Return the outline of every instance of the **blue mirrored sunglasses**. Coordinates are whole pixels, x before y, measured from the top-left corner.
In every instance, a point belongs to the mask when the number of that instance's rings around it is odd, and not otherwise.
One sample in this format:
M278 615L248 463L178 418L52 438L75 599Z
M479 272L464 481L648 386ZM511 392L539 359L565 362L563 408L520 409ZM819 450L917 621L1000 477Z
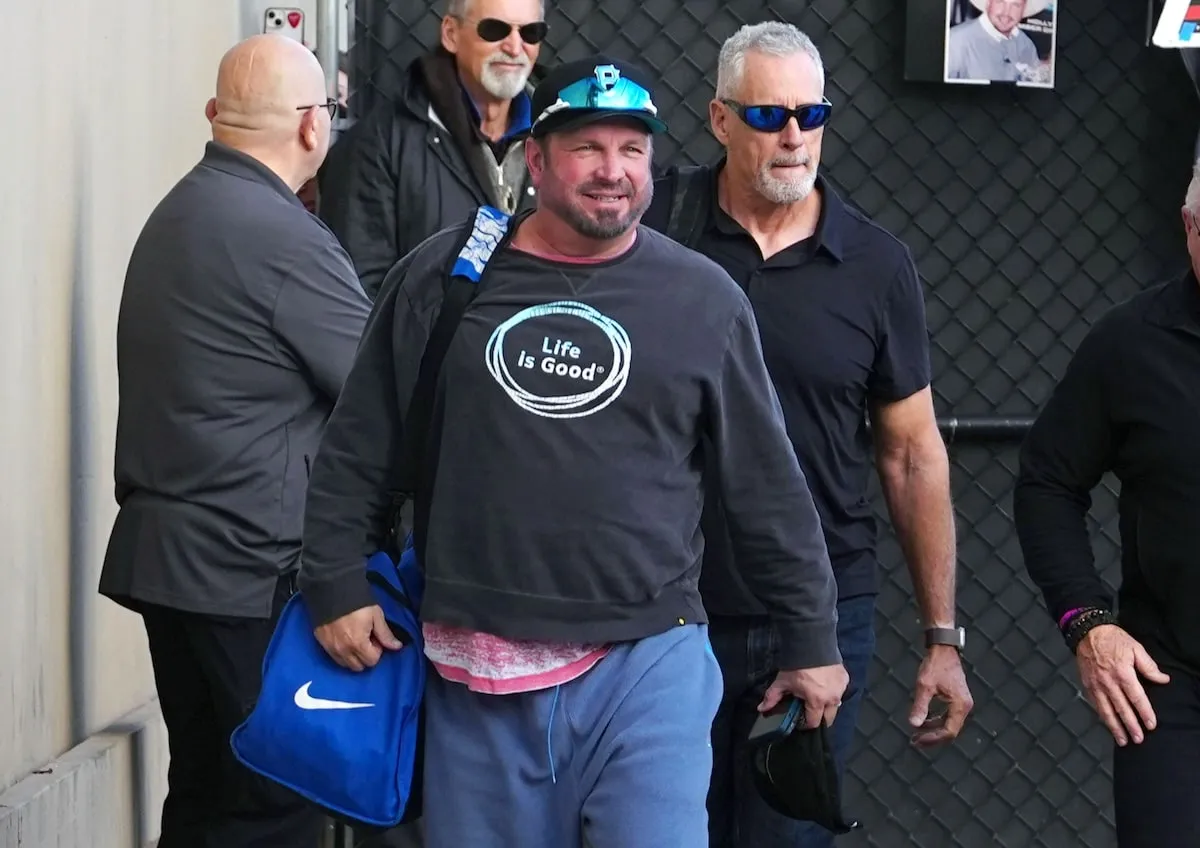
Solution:
M608 65L596 68L596 75L573 83L559 91L557 101L537 118L536 124L558 112L568 110L610 110L646 114L657 118L658 110L652 100L650 92L634 81L620 76L616 69Z
M795 117L799 127L803 132L817 129L825 125L831 116L832 104L825 98L821 104L809 104L791 108L779 105L745 105L730 99L720 101L733 110L746 125L760 132L772 133L781 131L791 118Z

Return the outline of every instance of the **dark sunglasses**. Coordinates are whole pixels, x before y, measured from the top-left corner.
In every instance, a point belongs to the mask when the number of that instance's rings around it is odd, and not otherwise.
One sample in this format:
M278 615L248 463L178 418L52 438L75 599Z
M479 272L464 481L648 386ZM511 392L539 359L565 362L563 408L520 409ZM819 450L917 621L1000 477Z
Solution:
M791 118L795 117L801 131L809 131L817 129L825 125L831 116L832 106L828 99L819 104L802 105L793 109L778 105L744 105L734 100L724 99L721 102L733 110L746 125L755 130L766 133L774 133L783 130Z
M543 21L530 23L518 26L495 18L483 18L476 24L476 32L482 40L492 43L500 42L507 38L515 27L523 43L530 44L538 44L546 37L548 30L548 24Z
M334 98L329 98L322 104L313 104L296 107L296 111L305 111L309 109L323 107L329 112L331 119L336 117L339 106L338 101Z

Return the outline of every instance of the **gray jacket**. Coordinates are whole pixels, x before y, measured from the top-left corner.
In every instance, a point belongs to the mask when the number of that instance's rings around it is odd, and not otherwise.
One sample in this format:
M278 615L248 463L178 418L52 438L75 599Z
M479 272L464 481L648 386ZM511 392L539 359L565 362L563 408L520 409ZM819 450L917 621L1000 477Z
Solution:
M251 157L211 142L203 158L165 197L151 215L133 249L120 306L117 340L120 403L116 435L115 482L119 511L110 538L100 583L101 593L133 608L144 602L204 614L267 617L278 577L297 568L308 472L326 421L348 372L370 308L346 254L332 234L273 172Z

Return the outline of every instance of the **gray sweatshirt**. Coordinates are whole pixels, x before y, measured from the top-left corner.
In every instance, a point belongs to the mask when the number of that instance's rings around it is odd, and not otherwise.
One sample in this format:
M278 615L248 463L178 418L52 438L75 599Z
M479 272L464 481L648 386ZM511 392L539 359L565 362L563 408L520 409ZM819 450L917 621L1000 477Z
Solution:
M423 619L516 639L581 642L633 640L706 619L697 588L704 541L699 528L706 474L701 443L709 440L743 577L781 630L781 668L799 668L840 663L836 639L836 589L817 512L785 430L779 404L764 364L754 316L744 293L717 264L646 228L640 228L635 246L616 259L593 265L546 261L501 245L447 352L440 376L430 447L436 466L425 545ZM466 239L461 226L434 236L396 265L385 281L347 381L315 457L307 500L300 585L316 625L371 603L362 563L382 542L393 465L422 354L441 300L449 261Z

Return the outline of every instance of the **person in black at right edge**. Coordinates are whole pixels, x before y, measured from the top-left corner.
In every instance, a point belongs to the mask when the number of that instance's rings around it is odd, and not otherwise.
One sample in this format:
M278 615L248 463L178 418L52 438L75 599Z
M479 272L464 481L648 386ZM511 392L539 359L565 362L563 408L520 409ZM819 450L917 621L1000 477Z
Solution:
M965 642L955 620L955 541L947 454L934 417L923 294L911 256L903 243L841 199L818 171L824 125L831 115L820 54L810 38L788 23L771 21L743 27L726 41L720 53L716 97L709 108L713 129L726 154L717 165L670 171L656 183L655 200L644 221L716 261L745 289L755 313L766 361L781 402L791 442L813 490L838 585L838 642L851 682L829 737L837 770L842 773L849 757L875 645L876 521L868 491L874 455L888 509L908 565L925 630L922 661L908 718L918 746L942 744L958 736L972 707L959 653ZM711 488L704 514L705 558L699 587L711 619L711 640L724 674L725 696L713 728L714 769L709 800L710 848L829 848L834 833L816 824L785 817L766 805L753 785L749 739L762 690L779 664L778 635L760 601L744 586L719 490ZM946 702L945 712L930 703L933 697Z
M348 251L365 292L373 300L391 266L431 234L461 222L477 205L488 204L509 214L532 205L533 189L529 186L523 149L531 121L528 82L547 30L543 0L448 0L437 48L416 60L405 70L398 95L383 102L335 143L319 176L320 200L317 213Z
M1193 848L1200 845L1200 281L1200 166L1198 162L1181 211L1191 267L1177 279L1155 286L1110 309L1088 332L1022 446L1014 503L1014 516L1026 567L1076 660L1084 692L1115 740L1113 783L1118 848ZM1087 522L1092 490L1108 471L1120 481L1119 528L1122 552L1118 610L1095 568Z

